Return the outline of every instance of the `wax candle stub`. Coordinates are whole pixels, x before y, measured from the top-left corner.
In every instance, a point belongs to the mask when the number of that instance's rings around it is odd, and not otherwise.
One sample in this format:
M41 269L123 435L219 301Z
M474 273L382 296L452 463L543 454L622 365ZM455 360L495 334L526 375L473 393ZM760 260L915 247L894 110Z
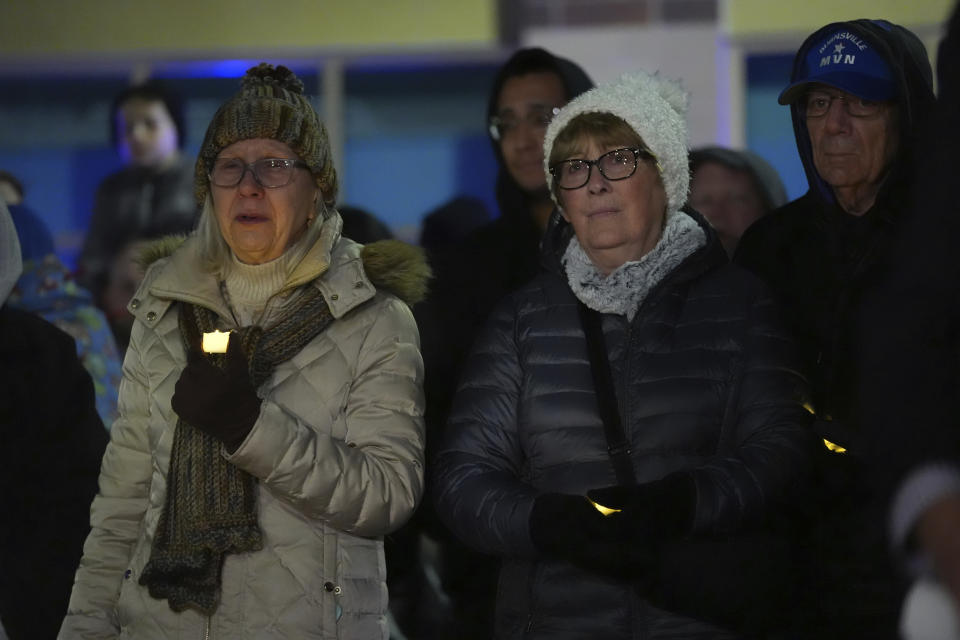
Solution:
M222 332L216 330L212 332L204 332L202 338L202 350L207 353L226 353L230 335L230 331Z

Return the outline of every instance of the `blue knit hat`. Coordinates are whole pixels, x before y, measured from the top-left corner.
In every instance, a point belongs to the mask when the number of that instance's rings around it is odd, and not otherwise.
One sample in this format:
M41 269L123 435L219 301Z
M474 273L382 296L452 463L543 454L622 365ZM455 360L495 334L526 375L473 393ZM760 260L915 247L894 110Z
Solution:
M806 92L811 84L822 84L847 92L865 100L876 101L888 100L896 96L896 85L890 67L877 51L873 44L851 31L841 29L830 33L808 49L802 65L793 81L779 96L778 103L785 105L794 102Z

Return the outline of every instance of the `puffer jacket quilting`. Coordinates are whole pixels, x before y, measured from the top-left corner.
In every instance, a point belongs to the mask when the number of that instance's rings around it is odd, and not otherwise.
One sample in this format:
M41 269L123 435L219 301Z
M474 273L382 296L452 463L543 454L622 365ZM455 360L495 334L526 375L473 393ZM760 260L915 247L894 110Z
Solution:
M723 637L716 628L653 608L628 587L539 556L530 539L528 520L535 496L544 491L577 494L616 483L600 418L575 297L560 274L546 272L503 302L479 340L460 385L449 427L450 436L437 459L436 491L439 511L458 536L482 551L505 558L498 597L498 637L551 638L586 637L599 628L609 632L605 637ZM635 474L642 483L681 469L692 469L697 488L696 532L733 532L761 517L764 511L792 498L803 475L808 450L806 385L794 362L792 344L779 324L771 299L758 280L725 262L715 241L692 256L655 289L630 324L623 316L604 315L603 326L622 419L631 445Z
M387 593L381 536L401 525L412 514L423 488L422 368L416 329L408 306L392 295L377 290L363 272L360 246L346 240L336 240L314 282L323 290L337 319L290 360L280 364L259 393L264 399L257 424L229 460L258 478L258 518L263 534L264 550L225 558L221 604L209 622L210 638L386 638ZM138 319L124 366L120 420L115 424L100 476L100 492L92 507L93 531L86 544L62 638L96 638L119 637L142 638L203 638L209 621L196 612L172 613L165 600L154 600L137 581L147 561L166 492L166 476L176 420L169 403L175 385L186 359L177 323L178 300L187 296L217 311L227 327L219 297L202 297L216 290L215 283L171 281L163 272L189 273L169 264L191 262L194 249L189 239L182 248L150 270L132 305ZM164 287L179 288L183 293L176 296Z

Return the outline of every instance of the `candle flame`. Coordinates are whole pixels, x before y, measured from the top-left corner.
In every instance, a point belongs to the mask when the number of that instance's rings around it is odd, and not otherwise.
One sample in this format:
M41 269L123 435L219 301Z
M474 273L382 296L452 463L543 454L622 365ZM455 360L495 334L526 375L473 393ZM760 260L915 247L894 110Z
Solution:
M847 451L845 448L826 439L823 439L824 444L827 449L833 452L838 453L846 453Z
M587 498L591 505L604 516L608 516L614 513L617 513L622 511L621 509L617 509L604 506L596 502L589 498Z
M226 353L229 341L230 332L221 332L217 329L212 332L204 332L202 336L202 350L206 353Z

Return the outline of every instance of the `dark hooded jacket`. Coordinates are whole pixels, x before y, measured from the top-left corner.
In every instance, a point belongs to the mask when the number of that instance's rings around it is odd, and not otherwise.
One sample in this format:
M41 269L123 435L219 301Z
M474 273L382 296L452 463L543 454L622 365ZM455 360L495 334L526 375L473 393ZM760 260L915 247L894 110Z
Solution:
M578 494L616 483L593 382L586 339L582 331L575 297L559 259L572 235L572 229L555 213L543 244L547 269L498 305L472 352L451 414L448 437L436 462L437 510L457 535L478 549L504 558L498 591L495 638L727 638L735 636L709 624L660 608L633 585L574 567L565 561L539 554L531 539L529 521L534 499L543 492ZM693 214L709 240L655 285L632 320L618 314L603 314L602 323L614 387L637 479L647 483L674 471L691 470L697 494L693 518L695 532L731 534L791 493L806 461L806 384L791 360L792 344L776 320L773 302L761 282L726 262L726 254L704 220ZM701 565L697 580L729 585L738 575L703 575Z
M915 132L934 104L931 69L924 46L914 34L898 26L865 19L825 26L806 39L795 57L792 81L797 78L809 47L821 40L827 33L844 28L872 42L892 69L897 82L900 147L872 208L862 216L849 215L840 208L829 185L821 179L814 165L809 132L797 101L790 106L798 149L810 186L808 193L756 222L743 236L733 261L757 273L770 284L792 323L813 386L814 402L818 417L846 421L849 429L855 429L856 419L850 413L850 393L857 373L852 352L853 311L860 295L882 267L898 215L903 211L910 195Z
M829 185L822 180L815 169L807 124L797 101L790 106L797 144L810 186L807 194L759 220L744 234L733 260L763 277L773 289L798 340L805 369L812 385L817 431L822 437L847 449L845 456L823 453L820 466L818 503L812 506L810 531L803 533L804 551L809 554L809 575L799 576L811 601L805 603L807 631L814 637L894 638L901 591L887 558L879 493L869 481L862 465L871 452L873 435L858 414L856 390L870 374L857 350L862 319L858 308L889 269L890 250L911 199L917 133L934 106L930 66L923 44L910 31L883 21L855 20L825 26L807 38L796 55L792 80L796 80L808 49L831 32L844 29L871 43L890 66L896 80L899 147L871 209L861 216L850 215L840 208Z
M906 479L923 468L935 465L956 470L960 465L960 413L957 401L960 388L960 266L956 240L960 233L960 202L956 195L956 157L960 139L960 4L956 4L937 55L938 105L921 132L915 168L914 197L895 240L888 273L880 285L870 292L859 310L862 317L859 352L872 375L861 380L859 398L863 421L869 425L876 452L874 461L877 483L891 499ZM905 538L920 513L954 489L948 482L929 481L901 496L891 517L899 552L906 551Z
M168 234L187 233L193 229L197 218L197 209L194 197L194 163L189 159L181 156L170 166L161 170L149 167L128 166L106 177L98 186L88 230L78 261L78 281L93 294L98 301L107 285L112 264L128 243L138 240L161 237Z
M9 296L23 269L17 235L5 206L0 199L0 638L14 640L55 637L66 609L83 542L90 529L89 506L97 490L97 476L108 435L95 409L93 381L81 364L73 338L39 316L9 306Z

